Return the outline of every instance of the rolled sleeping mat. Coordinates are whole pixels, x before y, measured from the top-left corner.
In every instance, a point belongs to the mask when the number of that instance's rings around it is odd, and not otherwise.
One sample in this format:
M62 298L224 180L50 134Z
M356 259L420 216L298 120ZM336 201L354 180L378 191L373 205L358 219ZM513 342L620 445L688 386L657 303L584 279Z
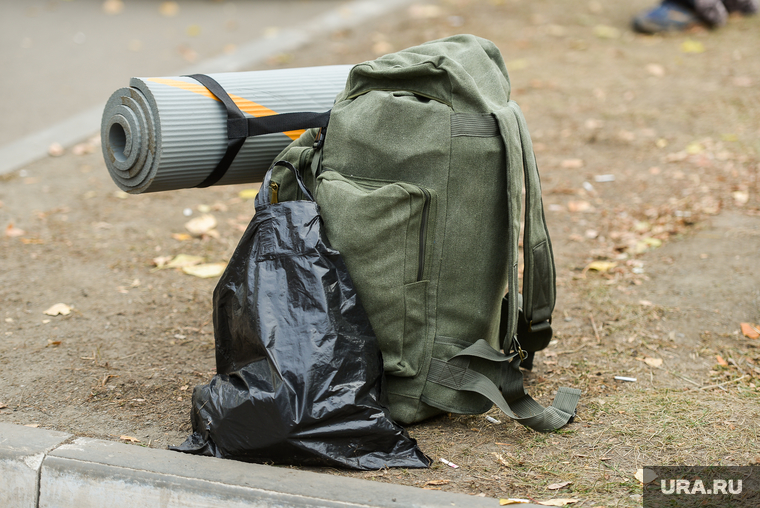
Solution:
M123 191L134 194L196 187L207 179L225 155L228 144L228 120L226 108L208 89L195 79L185 76L169 77L131 78L129 88L122 88L113 93L105 106L101 126L102 149L106 165L113 180ZM258 117L305 111L323 112L332 108L336 95L344 89L351 65L209 74L229 95L234 102L247 116ZM225 174L213 185L224 185L260 182L277 154L304 131L290 131L250 137L245 142Z

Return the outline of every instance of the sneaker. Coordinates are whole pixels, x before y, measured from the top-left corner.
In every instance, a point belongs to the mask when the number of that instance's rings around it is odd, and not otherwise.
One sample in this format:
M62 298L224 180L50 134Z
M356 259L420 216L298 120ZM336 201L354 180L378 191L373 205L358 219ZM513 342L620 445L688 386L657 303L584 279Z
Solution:
M639 32L651 34L672 31L684 31L700 23L700 20L694 11L673 2L665 1L662 4L648 11L643 12L633 19L633 29Z

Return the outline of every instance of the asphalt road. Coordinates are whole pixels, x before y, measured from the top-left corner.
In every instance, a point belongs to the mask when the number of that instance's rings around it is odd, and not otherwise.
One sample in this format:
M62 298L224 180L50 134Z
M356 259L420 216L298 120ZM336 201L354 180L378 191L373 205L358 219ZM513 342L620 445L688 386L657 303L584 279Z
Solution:
M232 55L248 42L257 39L274 39L287 27L300 25L325 12L336 9L350 2L331 0L240 0L236 2L207 0L182 0L175 2L152 0L0 0L0 117L0 149L105 103L113 91L127 85L131 76L170 76L183 72L192 66L223 55Z

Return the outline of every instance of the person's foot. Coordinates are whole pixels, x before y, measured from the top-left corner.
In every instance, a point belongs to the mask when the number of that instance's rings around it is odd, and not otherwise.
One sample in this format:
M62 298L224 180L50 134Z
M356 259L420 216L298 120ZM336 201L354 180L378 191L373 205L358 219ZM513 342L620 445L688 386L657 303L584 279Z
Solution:
M641 13L634 18L632 24L635 31L651 34L672 31L684 31L700 23L700 20L694 11L675 3L666 1L658 6L647 11Z

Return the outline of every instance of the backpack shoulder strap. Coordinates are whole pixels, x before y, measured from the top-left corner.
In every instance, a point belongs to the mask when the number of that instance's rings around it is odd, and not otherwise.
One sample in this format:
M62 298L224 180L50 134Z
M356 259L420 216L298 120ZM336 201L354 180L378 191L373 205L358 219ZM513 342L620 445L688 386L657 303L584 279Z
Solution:
M547 329L551 330L551 317L556 299L556 275L552 248L545 219L540 181L534 152L524 116L516 102L510 100L509 105L517 122L521 143L525 177L526 199L525 225L523 243L523 250L525 267L523 277L523 314L531 333L540 333Z
M505 108L494 113L496 117L506 150L508 203L511 223L507 257L511 272L506 316L507 322L504 338L506 342L517 335L519 340L528 343L542 342L545 346L551 336L551 317L556 299L556 276L551 244L545 220L541 195L541 187L534 153L524 117L519 107L513 100ZM517 283L517 258L520 224L521 199L523 175L525 187L525 220L523 242L524 267L522 301L511 296L518 294Z

